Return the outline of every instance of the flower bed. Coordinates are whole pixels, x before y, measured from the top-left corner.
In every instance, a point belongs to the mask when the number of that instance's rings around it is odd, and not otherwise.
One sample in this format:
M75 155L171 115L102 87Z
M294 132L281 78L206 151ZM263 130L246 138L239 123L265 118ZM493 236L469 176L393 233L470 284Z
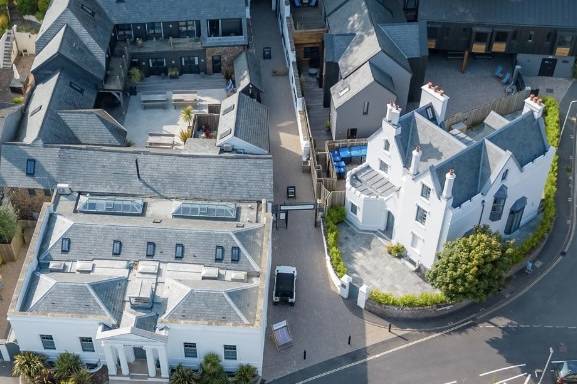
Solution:
M339 278L341 278L347 273L347 269L338 246L339 232L338 225L344 221L346 214L344 207L333 207L328 210L326 217L325 224L326 229L325 236L326 234L327 251L329 255L332 268Z
M418 295L408 294L397 296L389 293L383 292L377 289L373 289L370 293L369 298L379 304L394 306L404 308L427 307L435 306L436 305L449 304L449 302L445 296L441 293L433 292L424 292Z

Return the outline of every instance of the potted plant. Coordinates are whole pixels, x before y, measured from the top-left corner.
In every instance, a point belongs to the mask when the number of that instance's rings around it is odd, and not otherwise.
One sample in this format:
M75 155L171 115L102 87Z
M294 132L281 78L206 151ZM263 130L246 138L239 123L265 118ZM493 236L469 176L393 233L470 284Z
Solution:
M238 368L234 375L233 382L236 384L250 384L254 383L257 376L257 369L253 366L249 364L241 364Z
M172 79L175 79L179 77L179 69L176 67L172 67L168 68L168 77Z
M331 124L329 119L328 118L325 122L325 129L328 131L330 131L331 127Z
M4 261L11 260L15 260L21 245L21 236L15 236L19 235L18 230L17 216L15 211L10 204L3 204L0 208L0 255Z
M406 253L406 249L403 245L399 243L394 243L396 244L389 244L387 247L387 251L391 256L399 258L403 257Z
M144 76L143 72L137 67L131 67L128 72L129 76L129 85L128 90L131 95L135 95L136 93L136 84L143 80Z

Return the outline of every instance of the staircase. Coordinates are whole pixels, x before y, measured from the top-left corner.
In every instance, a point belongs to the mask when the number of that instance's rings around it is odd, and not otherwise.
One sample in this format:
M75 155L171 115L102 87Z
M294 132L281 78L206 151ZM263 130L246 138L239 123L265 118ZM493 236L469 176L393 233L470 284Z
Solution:
M2 68L12 68L12 63L11 58L13 46L14 37L14 33L12 29L8 29L5 33L5 37L4 42L2 49L2 55L3 53L2 62Z

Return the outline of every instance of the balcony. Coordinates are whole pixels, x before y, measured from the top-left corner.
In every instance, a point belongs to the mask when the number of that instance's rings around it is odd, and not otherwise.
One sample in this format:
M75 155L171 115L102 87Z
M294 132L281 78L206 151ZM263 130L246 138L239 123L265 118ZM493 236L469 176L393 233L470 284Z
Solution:
M296 32L300 31L311 30L325 30L325 25L322 4L320 4L314 7L303 6L301 7L296 7L291 3L291 12L293 19L295 30Z
M204 41L204 45L208 47L211 46L233 46L246 45L248 44L247 37L243 35L244 36L223 36L207 37Z
M184 51L199 50L203 48L200 39L188 38L171 38L166 39L140 40L128 44L123 42L118 44L123 47L126 47L131 55L136 54L146 54L162 52L177 51Z

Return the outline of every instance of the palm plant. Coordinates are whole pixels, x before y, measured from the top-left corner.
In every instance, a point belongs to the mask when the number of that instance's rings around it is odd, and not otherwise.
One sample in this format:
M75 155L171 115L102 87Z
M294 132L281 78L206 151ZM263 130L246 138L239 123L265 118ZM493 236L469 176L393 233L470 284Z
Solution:
M220 358L217 354L213 353L207 353L204 357L201 363L201 377L200 384L223 384L228 382L228 377L227 377L223 367L222 367Z
M86 368L81 368L81 369L72 375L69 380L70 380L71 384L93 384L93 380L92 375Z
M189 128L184 129L180 130L179 134L179 138L182 142L183 144L186 143L187 140L192 137L192 130Z
M197 376L191 368L185 367L180 364L176 366L176 367L171 374L170 379L170 384L197 384Z
M15 357L13 366L12 371L13 376L19 376L23 377L29 381L33 381L45 368L45 357L41 355L37 354L33 352L22 352Z
M239 384L252 384L257 374L257 369L253 366L249 364L241 364L238 368L235 374L234 379L234 383Z
M53 384L54 382L54 376L52 370L46 367L45 367L40 370L40 372L34 377L33 382L35 384Z
M75 354L69 352L65 352L60 354L55 362L54 369L54 375L56 379L61 380L65 380L71 378L76 374L81 371L84 367L82 362L79 356Z
M192 106L188 106L184 108L181 111L180 115L183 120L187 123L187 126L190 130L192 122L194 118L194 112Z

